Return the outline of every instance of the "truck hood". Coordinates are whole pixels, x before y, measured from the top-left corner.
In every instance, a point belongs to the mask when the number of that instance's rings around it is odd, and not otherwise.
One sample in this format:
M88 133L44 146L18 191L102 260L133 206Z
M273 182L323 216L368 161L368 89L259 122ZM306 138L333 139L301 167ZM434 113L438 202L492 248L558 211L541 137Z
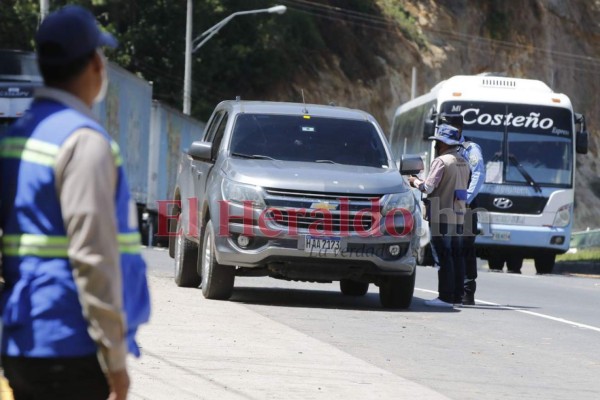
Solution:
M227 178L237 182L269 188L314 192L322 192L356 194L382 194L403 192L408 190L408 186L397 170L391 169L355 166L351 165L284 161L276 160L262 160L228 159L223 165L222 170Z

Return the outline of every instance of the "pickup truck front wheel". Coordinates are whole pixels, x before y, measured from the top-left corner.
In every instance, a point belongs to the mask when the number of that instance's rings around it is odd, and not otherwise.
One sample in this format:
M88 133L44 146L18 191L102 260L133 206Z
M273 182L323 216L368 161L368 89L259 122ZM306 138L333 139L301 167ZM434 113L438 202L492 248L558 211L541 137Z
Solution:
M177 232L181 232L175 237L174 256L174 263L175 267L174 276L175 283L180 287L197 287L200 283L200 276L198 275L196 267L198 255L198 246L194 242L187 240L180 229L181 222L177 222Z
M410 276L396 277L392 277L388 278L380 284L379 288L380 302L384 308L403 309L410 307L414 291L416 272L416 267Z
M235 276L235 267L218 264L215 254L214 233L212 222L210 220L206 226L203 238L202 253L198 260L201 262L202 280L201 286L204 297L208 299L213 299L224 300L230 298L233 291Z

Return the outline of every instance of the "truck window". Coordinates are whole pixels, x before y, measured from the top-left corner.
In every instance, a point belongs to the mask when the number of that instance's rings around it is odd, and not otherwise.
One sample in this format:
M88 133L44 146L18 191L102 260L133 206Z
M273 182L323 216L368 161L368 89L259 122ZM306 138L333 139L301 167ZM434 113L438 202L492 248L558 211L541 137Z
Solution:
M219 111L209 122L208 126L207 126L203 140L211 143L215 135L215 133L223 116L224 112L225 111Z
M213 161L215 159L225 132L226 127L228 118L228 113L224 112L213 139L212 154Z
M314 117L306 115L284 115L242 114L237 117L232 135L231 152L240 156L262 156L275 159L289 161L334 163L381 168L389 168L389 161L385 146L375 125L368 121L322 117Z

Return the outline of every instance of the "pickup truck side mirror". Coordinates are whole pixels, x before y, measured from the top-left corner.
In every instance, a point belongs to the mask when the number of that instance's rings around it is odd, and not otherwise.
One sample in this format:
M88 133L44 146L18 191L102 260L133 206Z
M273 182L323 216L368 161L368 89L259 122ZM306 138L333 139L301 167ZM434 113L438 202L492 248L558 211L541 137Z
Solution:
M420 155L404 154L401 158L400 167L400 171L401 175L411 175L420 173L424 168L424 164L423 160Z
M212 142L196 141L191 144L187 154L195 160L204 161L212 161Z

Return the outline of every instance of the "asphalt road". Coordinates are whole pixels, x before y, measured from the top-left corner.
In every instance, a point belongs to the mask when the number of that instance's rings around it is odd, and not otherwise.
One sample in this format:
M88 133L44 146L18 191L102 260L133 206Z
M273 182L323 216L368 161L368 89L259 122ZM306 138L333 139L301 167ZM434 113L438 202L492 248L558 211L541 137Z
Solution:
M357 299L340 295L338 284L319 284L280 281L269 278L237 278L233 298L228 302L204 300L199 289L178 289L172 280L173 270L172 261L164 250L144 250L148 262L154 307L152 322L139 333L144 357L131 363L133 381L132 398L165 399L219 398L264 399L316 398L331 399L397 398L508 399L599 399L600 393L600 278L557 275L537 276L531 264L525 264L522 275L489 272L482 264L478 281L477 305L451 310L431 309L423 301L436 297L437 277L435 268L418 267L416 289L412 307L405 311L387 311L380 307L377 288L372 286L366 296Z

